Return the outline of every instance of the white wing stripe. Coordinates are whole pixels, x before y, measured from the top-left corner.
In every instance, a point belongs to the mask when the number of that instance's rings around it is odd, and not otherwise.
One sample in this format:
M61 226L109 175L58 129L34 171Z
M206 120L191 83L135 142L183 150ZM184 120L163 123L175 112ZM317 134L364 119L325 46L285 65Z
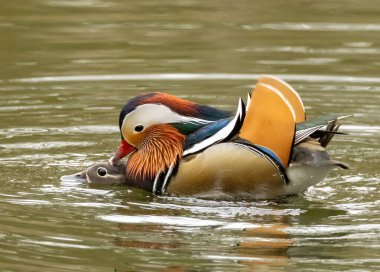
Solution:
M231 133L235 130L237 125L241 126L243 120L245 115L245 107L243 102L241 98L239 99L238 108L235 117L224 127L216 133L208 138L196 144L195 144L191 147L183 152L183 156L184 156L198 152L212 145L213 144L220 142L229 137Z

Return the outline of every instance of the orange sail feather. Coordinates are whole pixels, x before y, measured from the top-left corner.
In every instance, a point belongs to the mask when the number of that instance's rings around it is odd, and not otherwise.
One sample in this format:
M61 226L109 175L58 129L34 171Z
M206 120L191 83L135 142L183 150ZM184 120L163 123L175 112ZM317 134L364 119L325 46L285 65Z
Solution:
M256 145L262 146L268 148L278 156L285 167L289 164L291 152L293 145L293 141L295 133L296 117L293 108L283 94L273 87L269 85L258 82L252 96L243 125L240 131L240 137L249 141Z
M289 102L293 109L296 117L296 122L305 122L306 120L305 109L301 99L299 95L289 84L282 80L274 76L263 76L258 79L258 83L261 83L269 85L273 87L282 93L285 98Z

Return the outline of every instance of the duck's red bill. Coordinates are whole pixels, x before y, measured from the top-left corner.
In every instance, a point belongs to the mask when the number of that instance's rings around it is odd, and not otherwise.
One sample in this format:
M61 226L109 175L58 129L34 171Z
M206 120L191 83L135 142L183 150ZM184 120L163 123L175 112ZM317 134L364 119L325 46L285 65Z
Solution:
M114 166L123 158L132 152L135 148L124 140L121 140L121 141L117 151L116 151L114 155L110 160L111 165L115 165Z

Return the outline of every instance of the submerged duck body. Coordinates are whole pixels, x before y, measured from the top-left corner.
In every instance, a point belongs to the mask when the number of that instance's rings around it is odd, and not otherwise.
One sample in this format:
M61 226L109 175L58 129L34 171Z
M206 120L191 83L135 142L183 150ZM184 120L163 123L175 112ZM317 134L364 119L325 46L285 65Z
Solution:
M325 148L339 128L338 116L329 116L306 122L305 110L298 94L286 83L277 78L268 76L259 79L255 89L248 99L246 107L240 98L236 114L201 105L163 93L152 93L134 98L123 107L119 117L119 125L122 139L118 150L110 160L110 165L118 165L123 157L130 155L125 163L124 183L151 191L156 194L188 195L214 197L231 197L259 199L272 199L287 195L300 193L324 178L331 169L338 167L347 168L345 164L331 159Z

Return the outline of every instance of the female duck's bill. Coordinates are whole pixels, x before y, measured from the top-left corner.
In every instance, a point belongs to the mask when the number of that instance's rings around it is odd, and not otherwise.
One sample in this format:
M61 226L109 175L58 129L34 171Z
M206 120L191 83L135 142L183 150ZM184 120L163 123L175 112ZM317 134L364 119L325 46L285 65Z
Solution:
M62 176L60 181L67 182L83 182L101 184L120 184L125 183L125 162L121 160L115 167L107 162L102 162L94 164L89 167L85 170L81 172L71 175Z

